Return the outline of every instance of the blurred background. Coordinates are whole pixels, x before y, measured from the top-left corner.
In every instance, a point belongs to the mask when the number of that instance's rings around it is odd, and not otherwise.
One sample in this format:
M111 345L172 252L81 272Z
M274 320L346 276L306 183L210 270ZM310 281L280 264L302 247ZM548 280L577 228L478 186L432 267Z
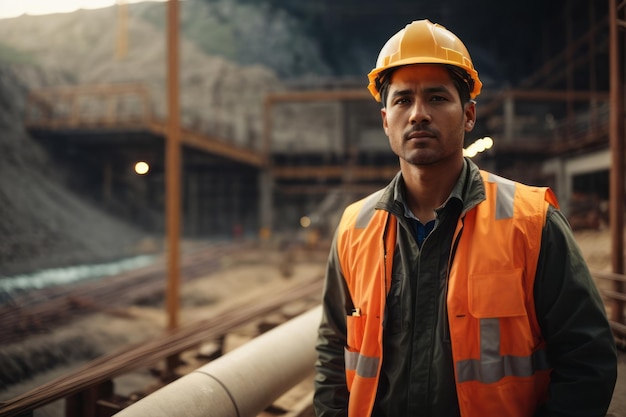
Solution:
M168 161L172 98L168 82L173 62L167 46L172 34L167 1L117 1L49 2L0 0L0 401L26 394L58 399L33 415L113 415L82 411L71 414L67 399L89 385L53 395L31 392L123 347L162 337L164 332L220 315L238 297L253 291L257 299L300 283L321 282L328 246L342 210L347 204L386 185L399 169L381 126L380 107L367 92L367 77L385 40L413 20L428 18L457 34L467 45L484 86L477 105L478 123L466 139L466 152L480 167L521 182L552 187L600 284L619 335L625 335L620 281L605 275L623 272L623 166L615 165L615 152L623 155L623 116L611 125L610 108L623 113L623 87L617 86L620 103L611 94L611 56L624 63L623 33L612 39L610 28L616 19L615 4L608 0L499 1L341 0L186 0L178 2L176 107L179 120L176 136L180 157ZM209 335L220 354L319 302L319 288L315 287L293 306L289 295L256 317L254 331L242 316L237 329ZM179 355L201 342L180 342L181 349L163 353L167 365L150 362L131 372L121 372L115 385L118 409L156 380L172 380L172 356L189 367L213 357L211 352L182 360ZM179 172L175 194L168 185L173 160ZM622 181L611 201L611 166ZM172 207L180 209L173 221L180 229L168 229ZM610 207L620 215L611 228ZM619 68L615 79L622 81L624 68Z

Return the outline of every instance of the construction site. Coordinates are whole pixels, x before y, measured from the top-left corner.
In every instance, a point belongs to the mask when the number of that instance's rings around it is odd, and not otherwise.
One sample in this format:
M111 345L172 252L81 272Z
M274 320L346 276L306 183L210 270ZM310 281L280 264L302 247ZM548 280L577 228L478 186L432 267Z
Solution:
M607 417L626 417L626 278L624 270L625 138L626 2L614 0L531 1L532 14L485 0L477 3L475 27L467 23L467 4L451 0L432 10L420 2L401 1L381 17L377 6L320 1L318 7L277 8L275 2L176 0L132 4L119 0L114 7L0 19L0 416L68 417L153 416L312 417L314 346L328 249L345 206L386 186L401 168L382 128L380 106L367 89L367 70L347 71L322 52L324 44L295 31L305 10L321 32L367 18L383 20L396 29L377 37L366 65L372 66L384 40L413 19L428 18L460 32L477 51L475 64L485 85L477 101L477 125L465 139L465 155L483 169L526 184L551 187L571 227L604 301L619 355L619 378ZM294 46L272 57L267 45ZM358 68L360 52L345 58ZM208 27L214 28L210 41L199 35Z

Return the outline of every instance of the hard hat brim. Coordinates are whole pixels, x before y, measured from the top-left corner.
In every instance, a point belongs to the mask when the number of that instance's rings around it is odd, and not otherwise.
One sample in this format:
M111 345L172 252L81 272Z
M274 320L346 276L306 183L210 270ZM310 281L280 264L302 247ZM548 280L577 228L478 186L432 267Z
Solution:
M458 62L449 60L443 60L439 58L429 57L413 57L396 61L393 64L378 68L373 69L368 75L369 82L368 89L375 99L379 102L381 101L380 93L376 81L380 73L393 68L397 68L402 66L422 64L435 64L450 65L458 67L468 72L470 76L474 81L474 87L470 94L470 98L474 99L479 95L482 88L482 83L478 77L477 71L473 68L460 65Z

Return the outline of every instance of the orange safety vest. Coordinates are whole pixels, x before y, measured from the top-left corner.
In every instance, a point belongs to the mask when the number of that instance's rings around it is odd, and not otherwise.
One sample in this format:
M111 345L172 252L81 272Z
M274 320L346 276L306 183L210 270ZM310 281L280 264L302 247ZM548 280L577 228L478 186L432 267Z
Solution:
M458 243L450 268L447 303L457 393L461 415L465 417L530 417L547 398L550 371L547 362L545 347L535 313L533 289L537 263L548 204L559 207L553 194L548 188L530 187L481 171L485 186L486 199L459 219L453 241ZM397 230L397 219L387 211L373 209L381 195L379 191L347 208L340 223L337 244L339 260L355 309L347 319L347 346L345 352L345 363L348 389L350 393L348 417L371 416L382 362L382 327L386 298L390 285Z

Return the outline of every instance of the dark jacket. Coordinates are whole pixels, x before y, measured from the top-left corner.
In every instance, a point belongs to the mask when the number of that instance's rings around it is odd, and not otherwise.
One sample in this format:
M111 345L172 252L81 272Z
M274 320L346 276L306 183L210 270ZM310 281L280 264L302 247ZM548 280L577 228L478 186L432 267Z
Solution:
M450 253L451 239L458 217L484 199L484 187L476 166L468 159L459 180L447 201L437 212L437 224L420 248L416 242L415 221L405 216L402 176L398 175L383 192L376 207L390 212L398 218L397 249L394 256L393 279L387 302L387 312L384 322L383 366L375 408L375 416L459 416L458 412L445 302L448 257ZM550 207L544 227L534 291L536 311L543 335L547 342L550 365L553 369L550 388L550 399L537 415L604 416L609 405L616 377L616 357L614 341L604 311L603 305L566 220L559 211ZM346 333L346 316L353 307L347 293L337 257L335 245L330 251L324 296L324 314L319 333L315 404L318 416L345 416L348 394L345 384L343 357Z

